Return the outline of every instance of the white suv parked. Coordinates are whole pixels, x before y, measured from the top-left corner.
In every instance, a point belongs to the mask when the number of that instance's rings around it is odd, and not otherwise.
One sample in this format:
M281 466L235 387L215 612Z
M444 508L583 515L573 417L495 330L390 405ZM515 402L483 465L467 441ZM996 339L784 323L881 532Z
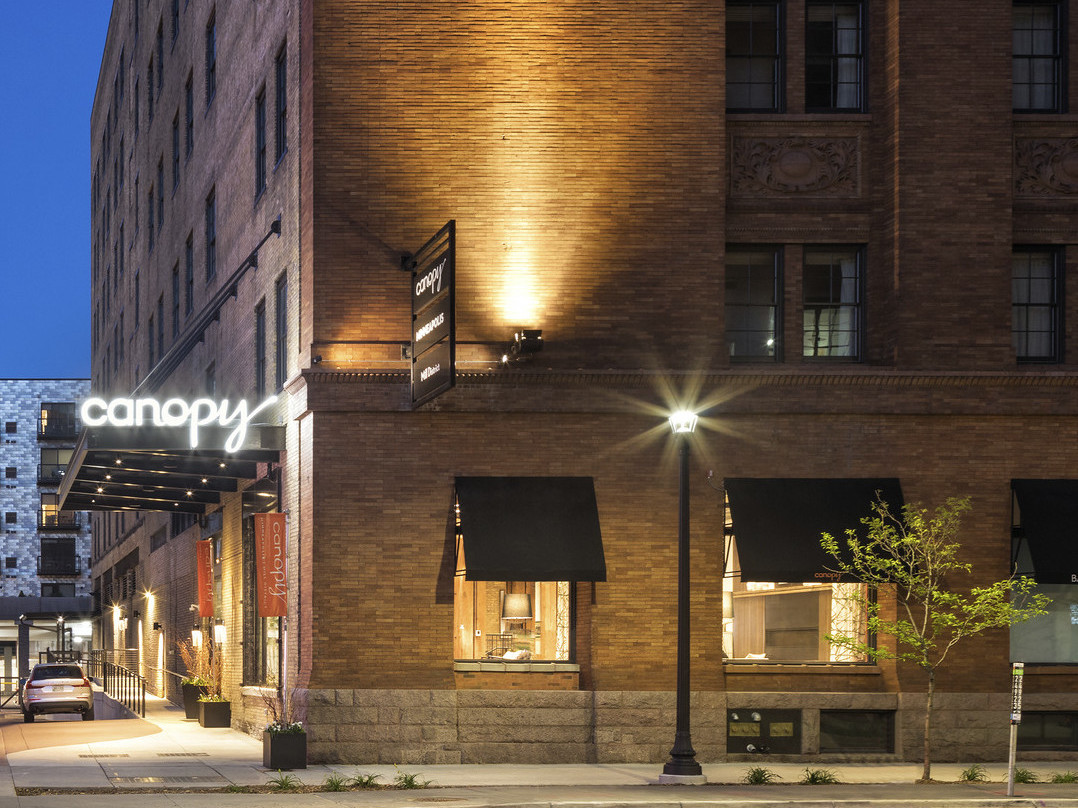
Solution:
M84 721L94 720L94 699L91 684L78 663L42 663L34 666L20 693L20 704L25 722L33 723L35 715L49 713L80 713Z

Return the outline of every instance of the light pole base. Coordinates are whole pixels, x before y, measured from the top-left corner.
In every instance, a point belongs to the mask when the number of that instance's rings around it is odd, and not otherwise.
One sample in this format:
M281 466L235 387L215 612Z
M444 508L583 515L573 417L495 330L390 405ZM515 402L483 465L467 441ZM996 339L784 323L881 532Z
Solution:
M701 774L693 775L665 774L659 774L658 784L663 785L702 785L707 783L707 779L705 775Z

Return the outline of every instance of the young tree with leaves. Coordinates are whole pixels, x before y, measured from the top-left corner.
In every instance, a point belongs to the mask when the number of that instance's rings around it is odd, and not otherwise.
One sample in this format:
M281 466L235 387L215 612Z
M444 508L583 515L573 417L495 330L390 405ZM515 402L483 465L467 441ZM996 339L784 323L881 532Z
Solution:
M873 645L863 636L828 635L828 641L874 660L893 659L916 664L927 675L927 697L924 716L923 782L931 779L931 726L936 674L957 644L988 629L1003 628L1046 613L1047 596L1031 593L1035 582L1027 577L1012 577L981 587L962 586L972 571L971 565L960 560L961 543L957 541L962 517L970 508L969 498L951 498L932 512L914 505L905 505L898 516L880 499L872 505L873 515L861 520L868 532L847 529L843 542L824 532L820 544L837 562L832 571L894 596L895 616L884 618L879 601L859 587L848 598L866 615L868 636L879 638Z

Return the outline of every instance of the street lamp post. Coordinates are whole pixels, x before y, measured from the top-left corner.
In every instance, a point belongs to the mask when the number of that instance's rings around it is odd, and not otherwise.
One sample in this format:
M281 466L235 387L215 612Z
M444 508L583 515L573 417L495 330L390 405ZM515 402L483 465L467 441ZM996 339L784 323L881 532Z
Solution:
M667 762L659 779L660 783L700 784L706 782L692 746L690 728L690 569L689 546L689 441L697 423L697 415L683 411L670 415L670 426L678 441L679 459L678 584L676 717L675 740Z

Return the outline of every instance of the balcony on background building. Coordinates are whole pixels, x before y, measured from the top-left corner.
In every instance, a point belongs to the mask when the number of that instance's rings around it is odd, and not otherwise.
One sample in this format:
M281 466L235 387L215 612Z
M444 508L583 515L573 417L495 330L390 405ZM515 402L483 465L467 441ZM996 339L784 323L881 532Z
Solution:
M78 423L73 413L69 415L58 415L54 414L47 418L38 418L38 440L74 440L78 434Z
M62 482L67 464L46 463L38 464L38 483L42 485L57 486Z
M78 530L82 524L82 516L80 512L58 511L60 512L39 512L38 517L38 530Z
M37 556L37 575L42 576L79 576L82 572L81 557L72 553L66 554L50 554Z

